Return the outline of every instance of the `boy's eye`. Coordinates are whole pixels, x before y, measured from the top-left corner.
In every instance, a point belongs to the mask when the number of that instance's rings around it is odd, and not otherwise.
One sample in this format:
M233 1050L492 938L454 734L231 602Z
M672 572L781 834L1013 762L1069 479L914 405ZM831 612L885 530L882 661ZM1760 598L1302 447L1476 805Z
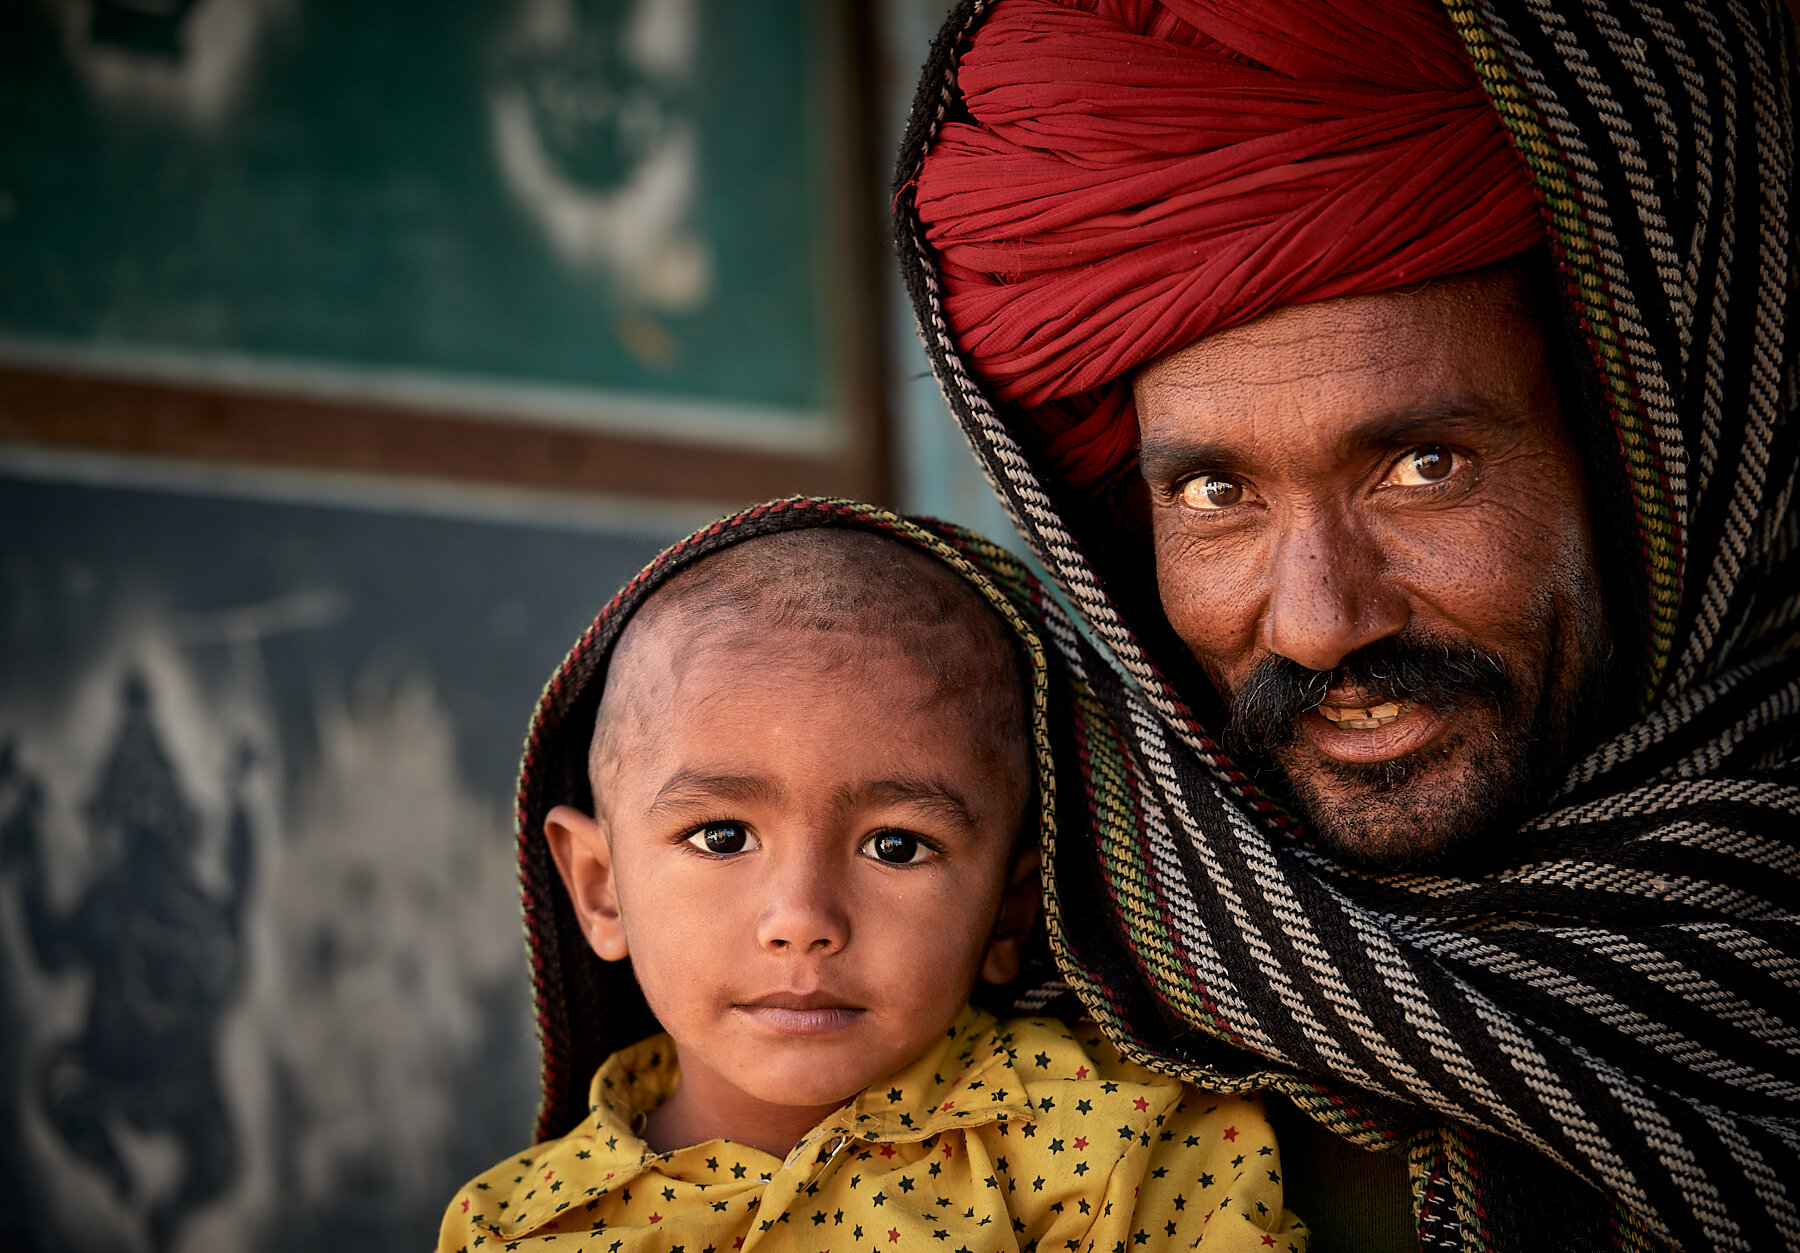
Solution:
M749 851L759 847L756 837L750 833L744 824L732 821L708 823L689 836L687 842L702 851L718 855L726 855Z
M933 855L933 851L912 834L902 831L882 831L870 837L863 847L864 852L880 861L891 864L909 864L924 860Z

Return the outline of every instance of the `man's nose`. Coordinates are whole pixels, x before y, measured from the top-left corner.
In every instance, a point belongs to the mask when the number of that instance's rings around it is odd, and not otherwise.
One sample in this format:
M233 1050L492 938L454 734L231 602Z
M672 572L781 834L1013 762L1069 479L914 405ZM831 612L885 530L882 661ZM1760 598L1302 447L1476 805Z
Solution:
M1272 651L1311 670L1329 671L1357 649L1403 630L1409 618L1404 594L1387 573L1387 564L1377 542L1354 519L1335 509L1296 514L1284 527L1271 558L1270 588L1264 625L1265 645Z
M842 892L841 876L817 858L796 858L779 866L765 885L766 896L757 921L757 940L765 949L778 952L833 953L843 948L850 937L850 918Z

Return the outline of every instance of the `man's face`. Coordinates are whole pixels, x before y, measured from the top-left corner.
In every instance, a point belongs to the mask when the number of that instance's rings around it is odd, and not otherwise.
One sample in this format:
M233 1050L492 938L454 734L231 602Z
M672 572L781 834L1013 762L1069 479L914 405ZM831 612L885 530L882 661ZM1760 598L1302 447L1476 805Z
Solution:
M758 649L652 640L631 657L636 688L596 782L606 801L601 821L614 939L595 947L605 957L629 956L648 1002L677 1044L683 1078L678 1096L707 1131L750 1143L796 1113L801 1130L868 1084L903 1067L939 1038L964 1004L979 972L1010 978L990 960L997 918L1010 883L1035 900L1035 876L1013 854L1028 790L1029 759L1017 736L1001 744L970 699L947 691L930 662L884 640L834 636L822 652L818 640L770 641ZM578 902L586 890L564 873Z
M1421 289L1293 306L1208 338L1142 368L1133 384L1153 513L1158 590L1170 622L1227 700L1241 747L1270 755L1286 776L1297 807L1324 843L1357 860L1395 865L1478 843L1540 796L1564 763L1604 667L1607 643L1582 471L1560 411L1539 327L1524 311L1512 273L1502 269L1440 280Z

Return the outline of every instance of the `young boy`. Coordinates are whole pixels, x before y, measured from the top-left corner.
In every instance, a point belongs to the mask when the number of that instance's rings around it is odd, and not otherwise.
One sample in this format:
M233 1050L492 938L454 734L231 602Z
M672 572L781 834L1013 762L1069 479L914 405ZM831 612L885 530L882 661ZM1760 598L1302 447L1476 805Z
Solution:
M967 1003L977 979L1012 981L1037 908L1037 833L1052 795L1046 736L1044 652L1021 606L967 559L979 555L1018 588L1027 577L1000 559L876 511L824 502L783 502L712 528L663 555L606 610L546 690L521 777L521 857L547 1070L540 1145L472 1180L447 1209L440 1250L531 1247L631 1251L1173 1248L1304 1250L1306 1231L1283 1208L1273 1137L1256 1099L1199 1093L1125 1062L1092 1030L1072 1032L1051 1019L998 1021ZM666 1033L618 1051L594 1072L583 1102L569 1100L587 1036L621 1043L642 1028L643 1004ZM592 959L630 965L642 1003Z

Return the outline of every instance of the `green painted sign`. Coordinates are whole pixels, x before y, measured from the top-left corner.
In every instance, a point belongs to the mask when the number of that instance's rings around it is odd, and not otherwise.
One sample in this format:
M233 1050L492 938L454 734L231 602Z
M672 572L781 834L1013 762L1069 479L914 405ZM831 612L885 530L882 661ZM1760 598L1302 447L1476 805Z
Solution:
M10 6L0 52L0 357L315 391L796 450L817 448L835 438L825 91L819 70L829 52L816 0L201 0L148 6L101 0L91 5Z

